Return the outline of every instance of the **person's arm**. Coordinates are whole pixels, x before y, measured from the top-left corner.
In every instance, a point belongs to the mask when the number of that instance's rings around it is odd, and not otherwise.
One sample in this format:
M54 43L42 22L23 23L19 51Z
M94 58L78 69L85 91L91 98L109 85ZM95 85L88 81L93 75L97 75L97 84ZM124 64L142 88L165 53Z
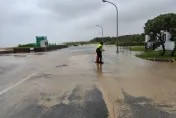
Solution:
M102 52L103 51L103 47L101 45L100 47L100 51Z

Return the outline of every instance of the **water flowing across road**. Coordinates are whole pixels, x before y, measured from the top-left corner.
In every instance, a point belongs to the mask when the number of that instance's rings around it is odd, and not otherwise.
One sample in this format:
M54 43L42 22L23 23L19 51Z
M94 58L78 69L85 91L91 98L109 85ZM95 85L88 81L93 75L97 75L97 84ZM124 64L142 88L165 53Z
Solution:
M116 54L116 47L112 46L105 46L104 49L106 50L103 54L103 60L105 63L101 65L95 63L96 54L91 53L95 51L96 45L89 45L85 46L72 47L65 49L43 53L20 54L12 55L0 56L0 118L58 118L118 118L176 118L176 64L172 63L158 62L152 62L135 57L135 53L125 49L121 49L120 53Z

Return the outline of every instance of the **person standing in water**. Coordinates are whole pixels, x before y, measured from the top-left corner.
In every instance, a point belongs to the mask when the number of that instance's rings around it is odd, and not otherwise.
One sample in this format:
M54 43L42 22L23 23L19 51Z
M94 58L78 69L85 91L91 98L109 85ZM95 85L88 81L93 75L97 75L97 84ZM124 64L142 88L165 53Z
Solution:
M96 63L105 63L103 62L102 61L102 51L104 51L103 48L103 42L101 42L97 45L96 52L97 54Z

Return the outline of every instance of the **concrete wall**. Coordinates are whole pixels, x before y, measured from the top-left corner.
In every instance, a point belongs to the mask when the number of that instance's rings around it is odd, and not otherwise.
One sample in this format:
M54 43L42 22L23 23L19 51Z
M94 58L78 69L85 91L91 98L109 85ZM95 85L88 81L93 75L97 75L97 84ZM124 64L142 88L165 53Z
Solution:
M15 53L25 53L23 52L28 53L30 52L30 48L14 48L13 51Z
M10 54L15 52L13 50L7 51L0 50L0 54Z
M13 53L24 53L37 52L42 52L55 50L69 47L65 45L55 45L57 46L49 47L44 47L30 48L14 48L13 51L9 52L0 52L0 54Z

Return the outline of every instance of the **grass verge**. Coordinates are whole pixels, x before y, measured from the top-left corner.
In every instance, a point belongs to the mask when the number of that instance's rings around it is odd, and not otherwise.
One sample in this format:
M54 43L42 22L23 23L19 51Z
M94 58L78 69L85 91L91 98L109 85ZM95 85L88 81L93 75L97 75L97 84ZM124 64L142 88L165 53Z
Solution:
M131 51L144 51L145 50L145 46L133 46L132 48L131 46Z
M172 51L166 51L165 55L161 56L160 53L161 55L161 51L153 51L149 52L145 52L140 54L135 55L138 57L145 59L153 58L154 59L176 59L176 55L173 57L170 56L171 52Z

